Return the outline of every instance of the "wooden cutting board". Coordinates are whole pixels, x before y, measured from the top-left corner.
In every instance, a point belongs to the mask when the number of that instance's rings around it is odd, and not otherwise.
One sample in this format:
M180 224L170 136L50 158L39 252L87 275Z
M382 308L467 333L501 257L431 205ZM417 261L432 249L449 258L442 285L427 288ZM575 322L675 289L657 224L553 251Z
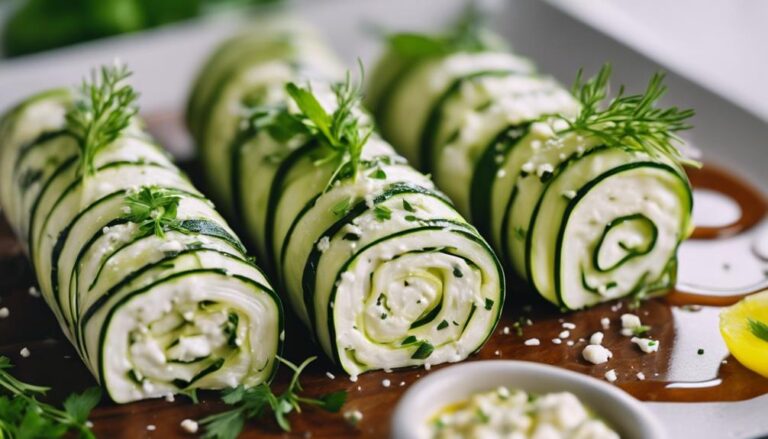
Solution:
M742 400L768 393L768 381L741 366L736 360L708 353L708 349L679 353L675 346L679 331L697 331L696 327L680 327L672 313L699 300L680 294L645 302L635 310L626 302L607 304L585 311L564 314L525 291L520 282L510 279L504 313L492 337L482 350L467 360L514 359L552 364L602 379L607 370L614 368L619 377L616 385L645 401L713 401ZM46 304L29 293L30 287L36 284L31 267L6 222L0 223L0 306L10 309L10 317L0 320L0 355L8 356L15 365L13 373L22 380L52 387L49 400L59 403L67 394L97 385L61 332ZM348 391L348 400L342 411L360 410L364 417L356 428L346 424L341 414L331 414L311 408L290 416L293 433L283 433L269 417L248 424L242 437L388 437L391 414L400 396L418 379L445 366L368 373L352 383L342 371L326 360L311 340L311 335L288 312L284 356L297 363L312 355L319 357L302 376L301 382L309 396L340 390ZM180 428L183 419L197 419L223 409L216 392L203 392L197 406L182 396L174 402L157 400L118 405L104 399L92 414L93 430L99 438L152 438L193 437ZM157 138L177 155L187 158L191 149L175 114L149 116L148 124ZM700 388L668 388L672 365L693 360L716 366L712 383ZM651 326L650 336L659 340L661 348L656 354L644 354L620 333L619 315L630 311L640 316L644 324ZM581 352L591 334L602 329L600 319L610 318L611 326L605 333L604 345L615 355L607 364L594 366L582 359ZM288 371L282 367L273 386L280 392L289 377ZM558 344L552 341L564 330L563 323L573 323L576 327ZM193 160L182 164L194 179L199 175ZM525 346L524 340L538 337L541 346ZM700 308L687 306L686 312L707 314ZM514 324L528 320L533 324L521 324L522 334L518 334ZM25 347L31 351L30 357L22 358L19 351ZM638 378L639 371L646 377L643 381ZM680 381L678 371L674 381ZM717 323L709 319L707 325Z

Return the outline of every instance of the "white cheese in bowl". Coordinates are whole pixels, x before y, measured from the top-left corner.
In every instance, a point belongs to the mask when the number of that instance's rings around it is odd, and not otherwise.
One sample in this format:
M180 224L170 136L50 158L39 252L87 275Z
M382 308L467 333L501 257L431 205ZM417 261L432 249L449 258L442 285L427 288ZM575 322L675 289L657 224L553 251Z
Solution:
M467 438L511 437L520 439L549 437L564 438L618 439L619 435L604 422L598 418L571 392L560 392L541 395L530 394L520 390L511 390L505 387L500 387L495 390L476 393L469 398L443 407L430 420L432 435L434 439Z

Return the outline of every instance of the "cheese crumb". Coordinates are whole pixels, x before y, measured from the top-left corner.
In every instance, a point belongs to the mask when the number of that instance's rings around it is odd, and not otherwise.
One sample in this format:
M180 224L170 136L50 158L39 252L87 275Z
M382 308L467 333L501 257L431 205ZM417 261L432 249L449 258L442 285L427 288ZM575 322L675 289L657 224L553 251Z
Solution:
M390 387L391 383L392 382L388 379L383 379L381 385L386 388Z
M622 315L621 318L622 328L627 329L633 329L642 326L640 318L636 315L627 313Z
M424 366L425 370L429 371L431 368L431 364L429 363L425 363Z
M527 346L539 346L540 344L540 340L536 338L533 338L525 340L524 344Z
M637 379L643 381L641 380L645 380L645 374L642 372L638 372L636 375Z
M616 381L617 380L617 376L615 371L616 370L612 369L608 371L604 375L606 380L612 383Z
M26 347L25 347L20 350L20 355L24 358L28 358L31 354L30 350Z
M184 419L180 424L181 428L186 432L192 434L194 434L198 432L199 426L197 422L191 419Z
M576 325L573 323L567 322L562 323L562 325L564 329L572 330L576 328Z
M558 336L561 339L566 339L570 337L570 331L566 330L560 332Z
M604 337L603 333L598 331L593 334L590 338L590 344L595 345L601 345L603 341Z
M613 355L611 351L600 345L591 344L586 346L582 352L582 355L585 360L593 364L601 364L607 362Z
M330 246L330 239L328 236L324 236L318 241L317 245L317 249L322 253L328 250Z
M150 431L154 431L156 430L156 426L152 424L150 424L146 426L146 430Z
M358 410L349 410L351 411L346 411L343 415L345 421L350 425L354 427L362 420L363 414Z
M554 338L553 340L552 338L552 343L556 344L557 345L561 344L562 342L562 340L558 338Z
M606 330L610 328L610 319L606 317L605 317L600 320L601 325L603 330Z
M633 337L631 340L631 342L637 345L643 352L648 353L652 353L658 351L659 347L659 341L653 339Z
M38 298L41 296L40 291L34 286L30 286L29 290L28 291L29 295L33 297Z
M175 397L174 394L170 393L165 396L165 401L169 402L173 402L175 401Z
M356 375L352 375L349 377L349 381L354 383L358 381L358 376Z
M326 372L326 375L329 379L334 380L335 378L334 374L333 374L330 372Z
M7 318L10 314L10 312L8 308L6 307L2 307L4 308L0 308L0 318Z
M510 333L510 328L506 326L505 326L502 331L504 335L509 335Z

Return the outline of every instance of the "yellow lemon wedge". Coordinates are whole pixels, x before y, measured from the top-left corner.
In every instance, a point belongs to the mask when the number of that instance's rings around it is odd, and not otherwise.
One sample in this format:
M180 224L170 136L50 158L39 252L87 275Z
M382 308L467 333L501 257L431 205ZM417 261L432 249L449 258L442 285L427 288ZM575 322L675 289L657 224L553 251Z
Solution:
M724 309L720 314L720 331L730 352L741 364L763 376L768 378L768 290L746 297L734 305Z

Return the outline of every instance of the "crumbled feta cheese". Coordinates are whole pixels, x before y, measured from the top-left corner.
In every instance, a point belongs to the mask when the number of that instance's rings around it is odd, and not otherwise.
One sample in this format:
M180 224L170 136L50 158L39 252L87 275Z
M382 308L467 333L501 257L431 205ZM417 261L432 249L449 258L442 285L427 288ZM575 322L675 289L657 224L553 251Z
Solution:
M349 377L349 381L354 383L358 381L358 376L356 375L352 375Z
M574 323L568 322L563 322L562 325L563 328L568 330L572 330L576 328L576 326Z
M506 326L505 326L502 331L504 335L509 335L510 333L510 328Z
M500 350L496 350L494 353L494 355L498 356L502 355L501 354Z
M8 308L7 307L4 307L0 308L0 318L7 318L10 314L10 312Z
M552 343L553 343L557 345L561 344L562 342L563 341L559 338L554 338L553 340L552 338Z
M577 194L576 191L572 190L567 190L562 193L562 194L565 198L570 199L571 199L575 198Z
M546 163L539 165L537 169L537 176L541 178L542 177L546 174L550 174L554 171L554 167L550 164L549 163Z
M645 380L645 374L642 372L638 372L636 375L636 376L638 379L639 380Z
M404 385L406 384L405 381L401 381L399 385L400 385L400 387L406 386Z
M156 430L156 426L152 424L150 424L146 426L146 430L150 431L154 431Z
M197 422L191 419L183 419L185 420L181 421L180 425L183 430L188 433L193 434L197 433L199 426Z
M566 342L567 346L572 346L574 345L574 341L573 340L569 340Z
M175 401L175 397L174 394L170 393L165 396L165 401L169 402L173 402Z
M317 245L317 249L322 253L328 250L330 246L330 239L328 236L324 236L318 241Z
M597 345L601 345L603 341L604 337L603 333L598 331L593 334L590 338L590 344Z
M532 338L525 340L524 344L527 346L539 346L540 344L540 340L537 338Z
M20 355L24 358L28 358L31 354L31 352L27 347L23 347L20 351Z
M591 344L586 346L582 352L582 355L584 359L593 364L601 364L607 362L613 355L611 351L600 345Z
M659 341L653 339L633 337L631 340L631 342L637 345L643 352L648 353L652 353L658 351L659 347Z
M627 313L622 315L621 318L622 328L627 329L633 329L642 326L640 318L636 315Z
M524 172L529 173L533 172L534 168L534 164L531 162L527 162L522 165L521 170Z
M600 321L602 329L605 330L609 329L610 327L610 319L606 317L602 317Z
M41 296L40 291L34 286L30 286L29 290L28 291L29 295L33 297L38 298Z
M358 410L352 410L346 411L343 415L344 419L348 424L352 426L356 426L363 418L363 414Z
M381 385L386 388L390 387L391 383L392 382L388 379L383 379Z
M608 371L604 375L606 380L612 383L616 381L617 380L617 376L615 371L616 370L612 369Z
M570 331L566 330L562 331L561 331L558 336L561 339L566 339L570 337Z
M429 363L425 363L424 366L425 370L429 371L431 368L431 364ZM417 376L418 378L418 375Z
M335 375L330 372L326 372L326 375L329 379L333 380L335 379Z

